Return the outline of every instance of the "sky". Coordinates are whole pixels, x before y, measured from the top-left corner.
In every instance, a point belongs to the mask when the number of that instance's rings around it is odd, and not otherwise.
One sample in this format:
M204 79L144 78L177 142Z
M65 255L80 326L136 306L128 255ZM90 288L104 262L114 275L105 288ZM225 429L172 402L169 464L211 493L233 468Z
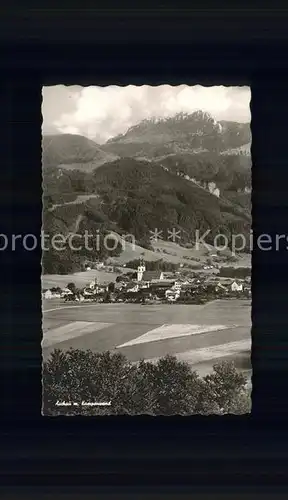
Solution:
M160 118L170 117L180 112L190 113L199 109L210 113L217 120L228 120L240 122L250 122L250 87L232 87L218 86L210 87L181 85L177 86L162 85L158 86L108 86L104 87L94 86L87 87L56 85L42 88L42 115L43 119L42 130L43 135L67 133L84 135L100 144L115 136L126 132L130 127L135 125L144 119L155 117Z

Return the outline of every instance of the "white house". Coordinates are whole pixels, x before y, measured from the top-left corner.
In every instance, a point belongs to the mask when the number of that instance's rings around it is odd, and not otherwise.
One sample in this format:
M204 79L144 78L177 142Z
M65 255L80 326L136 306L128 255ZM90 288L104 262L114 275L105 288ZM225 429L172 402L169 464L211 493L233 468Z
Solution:
M180 296L180 289L169 289L165 291L165 296L167 300L172 301L176 301Z
M136 284L132 287L127 287L127 292L138 292L139 290L139 286L140 285Z
M43 295L44 295L44 299L51 299L53 295L52 294L51 290L47 289L49 290L45 291Z
M60 298L61 296L59 292L53 292L49 289L44 292L43 297L45 299Z
M95 289L95 293L98 294L105 293L103 292L107 291L107 286L106 286L102 284L103 285L96 285Z
M97 262L95 265L96 269L99 270L103 269L104 267L104 262Z
M181 286L185 283L182 283L178 281L178 282L176 281L172 287L173 290L181 290ZM187 283L188 285L188 282Z
M234 291L243 291L243 284L241 283L237 283L235 280L231 285L231 290Z
M62 289L61 298L63 298L69 295L73 295L73 293L70 289L65 287L66 288Z

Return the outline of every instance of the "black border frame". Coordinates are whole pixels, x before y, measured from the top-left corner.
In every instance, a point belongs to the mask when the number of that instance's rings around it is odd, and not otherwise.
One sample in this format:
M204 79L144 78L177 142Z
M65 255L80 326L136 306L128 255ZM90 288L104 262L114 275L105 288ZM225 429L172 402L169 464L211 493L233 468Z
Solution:
M107 494L122 492L136 496L150 486L150 493L170 491L186 487L190 493L198 494L199 490L224 495L271 492L274 496L286 487L287 435L285 420L288 410L286 403L287 361L286 248L273 252L253 251L253 299L252 318L253 407L251 416L235 417L111 417L95 419L41 417L41 336L40 251L2 253L2 325L1 398L1 480L4 493L13 486L24 487L51 486L54 495L61 493L60 486L77 494L76 486L82 487L80 496L85 495L84 487L103 487ZM122 15L84 15L84 21L66 12L57 23L52 12L49 20L39 11L17 24L18 11L14 16L15 25L8 20L0 37L2 60L2 75L0 86L2 101L1 157L3 161L2 168L1 233L9 234L41 231L41 85L63 82L69 84L134 84L184 83L251 85L252 95L253 227L254 233L285 234L287 212L286 189L288 177L286 169L288 109L287 90L288 48L287 11L263 15L251 14L252 21L245 12L239 25L239 12L222 15L199 14L171 13L148 29L147 20L134 12L128 20ZM184 22L177 27L177 16Z

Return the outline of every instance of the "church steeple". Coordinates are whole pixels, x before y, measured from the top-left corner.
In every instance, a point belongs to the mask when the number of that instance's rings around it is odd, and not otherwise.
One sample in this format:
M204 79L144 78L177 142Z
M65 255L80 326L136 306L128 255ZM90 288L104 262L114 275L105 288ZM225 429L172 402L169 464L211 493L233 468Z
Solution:
M137 281L142 281L143 275L143 274L146 270L145 262L143 258L141 256L140 259L139 265L137 269Z

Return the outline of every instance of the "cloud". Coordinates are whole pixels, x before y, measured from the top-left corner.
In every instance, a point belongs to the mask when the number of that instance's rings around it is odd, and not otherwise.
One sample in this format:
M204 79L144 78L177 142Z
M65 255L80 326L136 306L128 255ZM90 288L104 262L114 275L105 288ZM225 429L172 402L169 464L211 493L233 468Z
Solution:
M68 87L58 86L61 98L57 104L57 95L54 91L54 115L57 108L57 116L50 117L45 115L45 109L43 105L43 131L49 127L53 127L63 133L78 133L102 143L114 136L124 132L130 127L145 119L155 117L167 117L172 116L179 112L192 112L198 109L210 112L215 119L219 120L223 119L244 122L250 121L250 89L246 87L209 87L180 85L176 87L164 85L154 87L148 86L130 86L123 87L114 86L102 87L86 87L73 92ZM65 103L66 109L62 108L61 101ZM45 95L43 91L43 103L45 103ZM69 94L69 107L66 105ZM66 101L62 99L66 95ZM50 104L52 99L50 95Z

